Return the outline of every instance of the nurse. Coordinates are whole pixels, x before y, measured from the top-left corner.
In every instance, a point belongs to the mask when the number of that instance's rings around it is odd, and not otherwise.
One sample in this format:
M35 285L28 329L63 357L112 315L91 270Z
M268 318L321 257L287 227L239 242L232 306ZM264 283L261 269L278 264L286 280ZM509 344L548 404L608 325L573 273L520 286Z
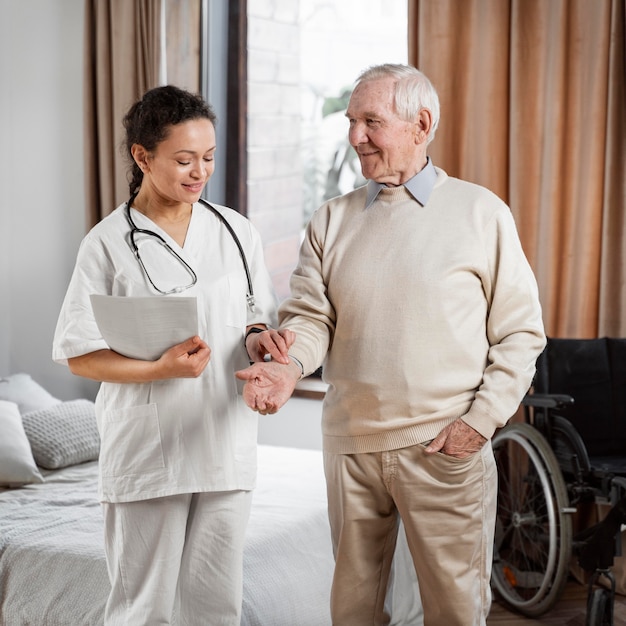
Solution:
M289 363L288 349L295 337L291 331L270 330L275 321L275 297L264 262L261 238L250 222L231 209L200 202L200 196L215 167L215 113L201 97L169 85L148 91L125 115L126 146L130 164L130 199L97 224L83 239L57 324L53 346L53 360L67 365L74 374L102 382L96 400L96 414L101 438L99 496L103 507L106 556L111 588L105 611L105 625L157 624L239 625L242 599L242 561L244 537L256 474L257 417L243 401L233 372L267 356L282 363ZM191 296L197 299L198 335L171 347L156 361L130 359L109 349L100 333L90 306L90 294L163 298Z

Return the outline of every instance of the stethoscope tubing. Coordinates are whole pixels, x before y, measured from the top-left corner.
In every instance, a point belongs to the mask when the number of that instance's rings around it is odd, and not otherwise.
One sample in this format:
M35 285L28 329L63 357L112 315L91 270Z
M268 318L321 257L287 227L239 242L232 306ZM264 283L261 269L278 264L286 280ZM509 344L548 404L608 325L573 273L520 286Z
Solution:
M231 225L226 218L218 209L202 198L200 198L199 202L214 213L226 228L237 246L242 262L246 276L248 291L246 296L247 304L251 311L254 311L255 299L251 275L247 259L240 240ZM133 232L148 234L155 237L162 243L167 245L165 239L157 233L153 231L138 228L132 219L130 209L136 196L136 194L130 198L126 204L125 211L126 218ZM138 249L134 241L133 237L130 237L130 244L133 251L143 268L143 263L140 258L138 253ZM179 257L182 262L191 272L194 277L195 275L193 269L180 257ZM148 275L148 279L152 282Z

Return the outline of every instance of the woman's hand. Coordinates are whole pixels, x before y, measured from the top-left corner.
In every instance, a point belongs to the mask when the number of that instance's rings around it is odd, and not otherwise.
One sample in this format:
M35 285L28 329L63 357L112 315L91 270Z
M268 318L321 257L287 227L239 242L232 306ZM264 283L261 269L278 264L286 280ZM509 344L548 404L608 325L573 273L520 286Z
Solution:
M296 334L292 331L287 329L279 330L271 329L267 329L259 333L252 333L247 336L246 341L246 349L251 360L255 362L263 362L268 354L271 359L283 364L289 364L288 350L295 341Z
M199 336L194 336L185 341L170 348L158 359L157 363L162 370L163 378L194 378L199 376L204 370L210 360L211 350L209 346Z
M204 370L210 359L211 351L208 345L199 337L194 336L170 348L157 361L148 361L129 358L108 349L96 351L68 359L68 364L71 371L77 375L102 382L125 383L143 383L159 380L174 378L191 378L199 376Z

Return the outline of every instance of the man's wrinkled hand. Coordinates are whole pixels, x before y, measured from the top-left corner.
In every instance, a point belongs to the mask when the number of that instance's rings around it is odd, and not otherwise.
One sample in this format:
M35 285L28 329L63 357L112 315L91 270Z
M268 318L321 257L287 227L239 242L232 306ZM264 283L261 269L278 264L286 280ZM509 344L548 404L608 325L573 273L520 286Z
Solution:
M237 379L244 380L243 397L249 407L263 415L276 413L292 395L296 383L300 377L300 367L291 361L286 365L275 362L263 362L255 363L246 369L235 372Z
M452 457L461 459L471 456L480 450L486 442L486 438L459 418L444 428L439 434L426 448L426 452L431 454L439 452Z

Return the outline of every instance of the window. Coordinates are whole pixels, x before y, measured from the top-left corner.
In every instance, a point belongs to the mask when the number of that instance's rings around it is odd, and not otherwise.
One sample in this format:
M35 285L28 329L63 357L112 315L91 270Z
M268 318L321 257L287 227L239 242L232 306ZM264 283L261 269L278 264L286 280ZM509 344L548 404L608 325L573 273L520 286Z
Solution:
M247 215L259 230L263 239L267 263L280 299L289 294L288 279L295 266L303 229L315 209L328 197L342 193L362 183L359 167L347 142L347 123L344 112L353 82L361 71L370 65L387 62L407 63L407 0L298 0L269 3L262 0L247 0L247 58L246 173L247 189Z

